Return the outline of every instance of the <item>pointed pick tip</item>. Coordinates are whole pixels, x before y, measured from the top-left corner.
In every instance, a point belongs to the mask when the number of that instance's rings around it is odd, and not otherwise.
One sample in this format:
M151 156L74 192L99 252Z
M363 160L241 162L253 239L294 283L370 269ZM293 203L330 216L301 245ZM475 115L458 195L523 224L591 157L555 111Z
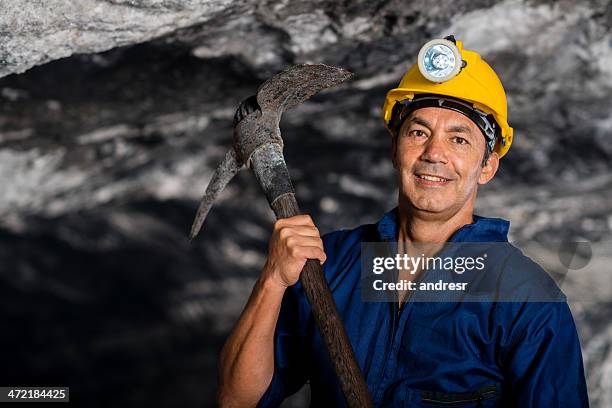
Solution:
M189 243L193 243L193 241L197 238L199 231L200 230L196 231L191 230L189 234Z
M189 243L191 244L195 240L199 233L201 229L201 223L198 223L197 218L193 223L191 229L189 233Z

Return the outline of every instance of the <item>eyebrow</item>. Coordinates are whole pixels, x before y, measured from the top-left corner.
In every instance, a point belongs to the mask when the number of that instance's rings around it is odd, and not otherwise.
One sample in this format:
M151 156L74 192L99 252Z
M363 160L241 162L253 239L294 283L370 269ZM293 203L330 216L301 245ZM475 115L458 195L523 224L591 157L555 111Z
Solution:
M417 116L413 116L410 120L410 122L418 124L428 128L429 129L431 129L431 126L429 122L422 118Z
M463 125L452 125L446 129L447 132L452 133L464 133L468 135L472 133L470 127ZM415 116L410 119L410 122L418 124L431 129L431 124L426 120L418 116Z
M455 125L448 128L447 127L447 132L454 133L464 133L469 134L471 133L471 129L468 127L464 125Z

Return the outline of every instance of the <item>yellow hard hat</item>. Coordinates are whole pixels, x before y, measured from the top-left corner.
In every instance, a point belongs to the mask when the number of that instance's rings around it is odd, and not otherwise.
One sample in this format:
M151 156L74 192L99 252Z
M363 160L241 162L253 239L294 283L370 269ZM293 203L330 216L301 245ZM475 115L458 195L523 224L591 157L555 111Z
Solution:
M493 150L502 158L512 145L513 131L507 121L507 103L505 91L500 80L494 71L481 57L477 52L463 49L462 42L450 36L445 39L436 39L425 44L419 53L418 61L405 74L397 88L391 90L387 93L383 108L383 118L388 129L393 134L396 130L394 121L399 102L405 104L427 96L435 96L450 97L451 101L459 102L458 100L468 103L475 112L494 119L495 137L492 141ZM464 109L450 108L468 114ZM460 107L461 103L455 103L455 107ZM484 134L484 128L477 122Z

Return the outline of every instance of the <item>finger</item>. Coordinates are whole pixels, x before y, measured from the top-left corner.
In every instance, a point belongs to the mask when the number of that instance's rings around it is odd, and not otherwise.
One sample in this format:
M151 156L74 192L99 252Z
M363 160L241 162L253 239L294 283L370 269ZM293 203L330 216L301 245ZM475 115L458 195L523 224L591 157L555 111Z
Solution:
M279 228L279 236L284 239L288 238L290 236L299 236L316 237L320 237L320 232L316 227L306 226L284 226Z
M292 217L286 218L279 220L282 224L283 225L307 225L314 226L314 222L309 214L303 214L301 215L297 215Z
M307 236L297 235L292 235L287 238L285 242L288 247L299 247L303 246L308 247L316 247L324 250L323 242L320 237Z
M302 246L295 248L294 252L296 257L302 257L308 259L318 259L321 263L325 262L326 258L327 258L325 253L320 247L312 246Z

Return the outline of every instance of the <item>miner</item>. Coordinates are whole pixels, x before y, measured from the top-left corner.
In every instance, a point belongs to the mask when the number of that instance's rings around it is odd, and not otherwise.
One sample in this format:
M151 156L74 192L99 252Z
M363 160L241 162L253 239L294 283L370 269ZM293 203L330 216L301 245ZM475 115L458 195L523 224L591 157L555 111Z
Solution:
M324 272L375 406L446 406L587 407L588 401L580 345L575 324L565 298L539 266L506 241L510 222L497 218L487 218L473 214L478 190L496 175L501 160L512 144L513 130L508 123L506 94L496 73L478 53L464 48L462 43L451 37L429 41L421 48L415 64L407 71L397 88L388 91L383 108L383 119L392 139L391 158L399 187L398 204L375 223L329 233L321 237L310 216L302 215L276 221L270 240L268 258L242 314L221 352L219 402L222 407L275 407L309 381L312 407L342 406L346 404L299 281L299 275L307 259L317 259L323 264ZM478 301L464 301L468 297L422 302L410 293L398 293L394 301L370 302L362 297L361 243L388 242L402 248L412 244L469 243L496 244L489 267L477 274L466 273L448 278L466 281L464 294L491 293ZM427 281L430 271L422 270L408 279ZM485 285L495 281L496 289ZM561 295L549 297L551 291Z

